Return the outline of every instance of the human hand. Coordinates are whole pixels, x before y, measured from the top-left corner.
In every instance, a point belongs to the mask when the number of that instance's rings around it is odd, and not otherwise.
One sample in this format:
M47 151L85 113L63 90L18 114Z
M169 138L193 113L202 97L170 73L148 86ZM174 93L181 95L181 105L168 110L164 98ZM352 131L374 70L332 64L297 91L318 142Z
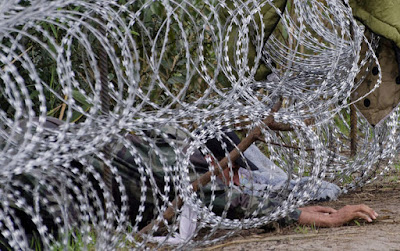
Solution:
M335 227L340 226L352 220L361 218L371 223L373 219L374 221L378 215L376 212L366 205L361 204L359 205L348 205L338 210L332 209L334 208L316 206L300 208L301 212L298 222L304 225L313 225L323 227Z
M367 222L371 222L376 219L378 215L376 212L369 207L363 204L359 204L361 205L347 205L343 207L336 212L329 215L331 219L331 225L334 226L340 226L352 220L357 219L363 219L367 221Z

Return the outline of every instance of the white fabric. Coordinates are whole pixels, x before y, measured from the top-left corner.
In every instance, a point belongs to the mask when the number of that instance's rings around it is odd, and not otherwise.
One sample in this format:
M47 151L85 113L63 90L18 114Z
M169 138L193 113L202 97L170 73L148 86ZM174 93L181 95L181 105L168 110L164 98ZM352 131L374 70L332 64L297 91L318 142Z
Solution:
M177 245L181 244L191 239L193 236L195 232L197 225L196 220L197 222L197 212L196 212L189 206L185 203L182 208L182 211L179 222L179 233L174 234L173 237L152 237L152 241L156 242L163 243L162 242L170 244Z
M288 178L287 174L263 154L257 146L253 144L243 154L258 167L259 171L252 171L242 168L239 169L239 177L240 183L244 188L245 193L261 196L267 187L273 191L277 191L285 186ZM335 184L320 180L321 184L320 188L315 192L310 194L310 200L336 200L342 190ZM290 180L288 189L292 189L297 184L304 184L309 181L309 177L303 177L298 181Z

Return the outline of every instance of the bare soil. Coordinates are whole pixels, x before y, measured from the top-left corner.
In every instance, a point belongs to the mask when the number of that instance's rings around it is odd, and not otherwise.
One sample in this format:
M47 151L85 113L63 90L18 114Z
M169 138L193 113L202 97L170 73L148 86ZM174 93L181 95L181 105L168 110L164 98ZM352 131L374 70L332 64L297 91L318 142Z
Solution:
M326 202L317 204L324 206L329 206L337 209L348 204L366 204L375 210L379 215L378 219L372 223L368 223L362 220L354 221L345 226L334 228L316 228L294 225L283 227L275 226L272 230L258 229L248 230L244 230L232 237L218 244L204 248L204 250L316 250L400 250L400 180L397 173L389 177L375 182L362 188L339 197L337 201Z

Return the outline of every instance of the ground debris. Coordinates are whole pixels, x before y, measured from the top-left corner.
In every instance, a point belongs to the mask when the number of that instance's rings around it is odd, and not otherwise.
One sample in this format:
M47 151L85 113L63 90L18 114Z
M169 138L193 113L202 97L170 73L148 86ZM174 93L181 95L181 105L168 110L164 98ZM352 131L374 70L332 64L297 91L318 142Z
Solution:
M366 204L375 210L379 215L377 219L372 224L362 220L350 223L346 226L334 228L319 228L315 229L308 227L303 227L301 232L297 226L289 226L276 228L268 232L256 232L256 231L244 238L246 233L238 233L241 237L236 235L216 245L208 247L206 250L398 250L400 246L400 207L400 182L392 182L394 179L386 178L383 180L378 180L379 184L373 183L363 188L362 192L360 191L354 191L341 196L337 201L333 201L317 204L324 206L329 206L335 208L339 208L347 204Z

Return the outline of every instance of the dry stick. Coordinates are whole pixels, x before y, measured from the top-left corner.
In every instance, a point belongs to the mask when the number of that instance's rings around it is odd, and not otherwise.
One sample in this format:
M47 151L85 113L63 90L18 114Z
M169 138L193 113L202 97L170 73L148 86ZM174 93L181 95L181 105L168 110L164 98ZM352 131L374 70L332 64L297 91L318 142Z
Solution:
M216 169L212 171L208 171L192 183L192 187L194 192L198 191L199 187L205 186L207 184L211 181L211 176L214 175L216 176L220 174L220 172L224 170L228 167L229 159L233 162L239 158L241 152L243 152L260 137L261 133L260 127L255 127L249 134L246 138L245 138L230 152L229 157L224 157L219 163L220 169ZM167 208L162 217L168 221L170 221L174 217L176 209L181 207L183 204L182 198L178 197L172 201L172 205ZM280 100L273 106L271 110L271 114L262 122L267 125L274 121L272 114L278 111L282 105L282 101ZM156 223L160 227L163 223L161 222L155 223L154 219L152 222L142 229L140 230L139 234L145 234L149 232L153 227Z
M356 108L354 104L350 105L350 141L351 139L350 146L350 152L351 150L350 156L352 157L356 155L357 147L357 117ZM354 38L353 25L352 21L350 24L350 35L352 39ZM351 95L350 97L350 101L352 101ZM349 7L347 3L346 2L346 6Z
M354 105L351 105L350 108L350 137L351 141L350 144L351 155L352 157L356 155L357 147L357 118L356 109Z
M99 40L98 44L99 48L98 49L99 57L98 66L100 73L100 77L101 87L100 91L101 107L101 112L108 116L110 112L110 97L108 83L108 55L106 51L104 45L103 47ZM103 177L107 187L112 194L113 175L110 167L105 164L104 167ZM111 148L108 143L102 150L103 155L106 159L110 159L111 155ZM104 36L108 35L107 34L104 26L100 25L98 28L99 32Z
M316 149L312 148L303 148L296 146L294 146L283 144L278 143L274 142L269 142L265 140L265 139L260 136L257 140L265 143L271 145L279 146L292 149L296 149L298 150L302 149L306 151L313 151Z
M22 56L33 48L33 46L30 46L30 47L25 50L25 51L20 54L9 63L12 64L13 64L22 57ZM4 70L6 66L5 65L2 69Z
M275 131L292 131L295 129L292 126L292 125L285 123L277 122L273 120L271 123L267 124L268 128ZM307 126L313 124L314 124L314 119L307 119L303 121Z
M64 115L66 108L66 103L63 103L61 106L61 110L59 116L59 120L63 120ZM66 94L64 97L65 102L66 100L67 102L68 97Z

